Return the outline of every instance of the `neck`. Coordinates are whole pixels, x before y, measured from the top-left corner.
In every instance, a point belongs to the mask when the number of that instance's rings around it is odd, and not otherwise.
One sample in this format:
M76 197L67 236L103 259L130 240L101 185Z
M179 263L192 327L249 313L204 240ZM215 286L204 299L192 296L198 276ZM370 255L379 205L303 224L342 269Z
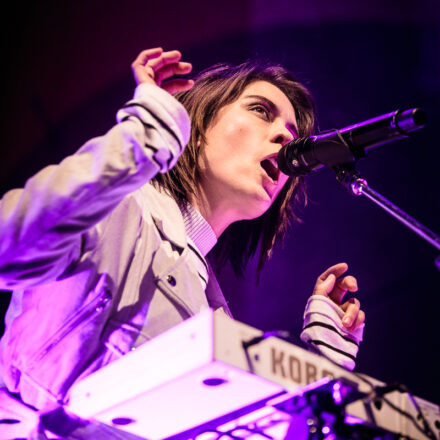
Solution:
M227 202L222 201L221 197L213 198L208 198L205 192L200 188L195 197L191 197L189 200L193 207L199 211L209 224L213 230L217 238L218 238L231 223L238 220L237 216L231 208L227 206Z

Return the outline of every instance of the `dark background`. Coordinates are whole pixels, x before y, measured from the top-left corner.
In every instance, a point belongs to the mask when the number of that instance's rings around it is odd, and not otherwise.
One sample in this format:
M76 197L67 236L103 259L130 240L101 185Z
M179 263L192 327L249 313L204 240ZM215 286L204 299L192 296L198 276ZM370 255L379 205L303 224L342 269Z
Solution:
M201 1L150 2L142 1L90 0L69 3L46 1L26 8L19 6L2 16L2 94L0 186L1 193L22 185L28 177L46 164L58 162L91 137L101 134L112 126L116 109L131 96L134 86L129 66L140 50L160 45L167 49L179 48L197 71L219 61L237 62L255 56L283 63L308 85L316 99L321 129L340 128L399 108L422 107L428 114L428 126L408 139L371 151L359 169L368 179L370 185L434 231L440 232L438 183L440 156L437 138L440 112L440 3L436 0L304 1L226 0L216 3ZM329 169L308 177L310 203L301 215L303 223L293 227L283 245L268 264L259 285L255 286L255 262L250 265L245 280L237 280L227 267L219 278L236 318L264 330L284 328L300 334L303 309L317 276L335 262L346 261L359 283L359 298L366 313L367 324L358 362L358 370L384 381L404 383L417 395L440 404L439 345L440 272L435 269L434 260L439 252L364 198L351 196L336 180ZM2 298L2 310L6 309L10 296L6 292Z

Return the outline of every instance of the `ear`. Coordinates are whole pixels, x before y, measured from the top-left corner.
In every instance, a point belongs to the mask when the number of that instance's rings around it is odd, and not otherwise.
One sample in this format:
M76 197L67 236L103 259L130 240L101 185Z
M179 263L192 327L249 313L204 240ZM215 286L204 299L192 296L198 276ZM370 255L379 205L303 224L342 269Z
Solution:
M203 152L203 148L205 141L205 139L203 135L199 134L197 138L196 144L195 147L197 148L195 148L198 153Z

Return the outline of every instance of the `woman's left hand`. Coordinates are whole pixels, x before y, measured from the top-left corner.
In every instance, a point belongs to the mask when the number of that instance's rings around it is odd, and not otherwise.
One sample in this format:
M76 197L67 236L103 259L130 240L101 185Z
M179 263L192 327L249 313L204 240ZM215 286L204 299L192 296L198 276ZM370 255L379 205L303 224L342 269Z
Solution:
M353 331L360 327L365 322L365 314L360 308L360 303L355 297L343 303L343 299L347 291L354 292L358 291L357 281L355 277L349 275L342 278L338 278L348 270L348 265L345 263L339 263L329 268L318 277L312 294L326 296L339 306L345 313L341 323L349 330Z

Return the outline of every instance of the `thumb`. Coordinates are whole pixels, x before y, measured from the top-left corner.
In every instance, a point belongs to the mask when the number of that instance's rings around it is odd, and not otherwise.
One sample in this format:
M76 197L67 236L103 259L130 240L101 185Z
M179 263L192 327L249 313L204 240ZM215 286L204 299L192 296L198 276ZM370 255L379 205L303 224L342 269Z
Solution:
M322 280L318 280L315 286L313 294L317 295L328 296L335 286L336 278L334 274L329 274L326 279Z

